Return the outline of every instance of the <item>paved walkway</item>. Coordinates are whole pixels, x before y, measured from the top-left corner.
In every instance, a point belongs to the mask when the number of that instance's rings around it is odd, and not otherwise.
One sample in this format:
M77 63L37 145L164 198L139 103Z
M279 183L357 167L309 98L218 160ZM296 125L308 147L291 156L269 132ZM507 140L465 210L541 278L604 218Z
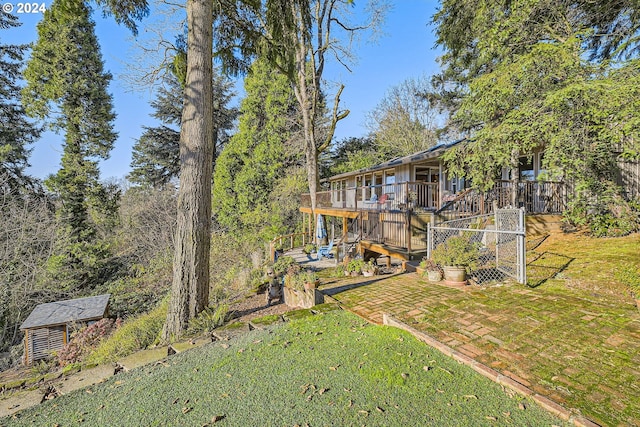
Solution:
M350 310L378 324L382 323L382 313L387 313L462 353L512 378L533 390L603 425L640 426L640 314L631 299L623 304L592 297L586 292L541 286L534 289L515 284L484 288L474 286L454 287L430 283L413 273L336 281L320 288Z

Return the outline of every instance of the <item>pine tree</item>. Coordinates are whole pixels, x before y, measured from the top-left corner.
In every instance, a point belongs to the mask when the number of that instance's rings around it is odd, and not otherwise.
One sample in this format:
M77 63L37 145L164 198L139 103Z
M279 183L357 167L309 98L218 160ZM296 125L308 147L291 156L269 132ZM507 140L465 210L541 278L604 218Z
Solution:
M179 151L180 125L184 95L183 85L173 72L167 74L165 80L166 86L161 87L156 98L151 104L155 111L151 116L161 122L161 126L149 127L144 127L144 132L133 148L132 170L128 177L131 182L156 188L162 187L178 176L180 167L179 160ZM233 122L237 115L237 109L227 107L233 95L230 80L220 74L214 69L213 89L214 119L214 156L228 140L228 132L233 126Z
M133 147L131 167L132 171L127 177L132 183L149 185L155 188L163 186L179 175L179 144L180 134L179 127L182 113L183 93L183 88L174 74L170 73L165 80L166 86L161 87L156 98L150 105L155 111L151 116L162 122L160 126L151 127L145 126L143 134Z
M34 187L34 181L29 177L25 175L25 169L28 165L28 158L31 151L25 147L34 142L39 136L40 130L28 120L20 99L20 89L17 83L22 65L23 55L27 45L6 45L0 43L0 192L16 194L20 193L26 188ZM16 17L10 14L0 13L0 31L10 29L20 25Z
M41 119L45 119L53 130L64 132L63 154L59 171L46 179L45 184L59 199L58 214L64 226L60 233L60 245L50 260L51 274L67 290L82 288L95 283L102 262L108 253L107 246L97 235L98 217L114 215L114 195L99 183L98 160L107 158L116 138L112 125L115 115L112 110L112 96L106 91L112 76L103 70L103 63L89 8L82 2L66 2L55 0L45 13L43 20L38 26L38 38L24 74L27 84L23 92L23 99L28 113Z

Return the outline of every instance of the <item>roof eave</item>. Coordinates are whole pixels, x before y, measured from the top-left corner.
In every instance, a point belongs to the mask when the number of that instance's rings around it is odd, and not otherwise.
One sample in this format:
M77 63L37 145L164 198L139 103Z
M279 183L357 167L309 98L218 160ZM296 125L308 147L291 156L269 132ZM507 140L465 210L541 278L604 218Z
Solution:
M437 145L426 150L402 157L393 159L383 163L367 168L360 169L355 171L347 172L329 177L327 181L332 181L349 177L378 171L398 166L440 157L445 152L452 147L466 140L468 138L463 138L450 143Z

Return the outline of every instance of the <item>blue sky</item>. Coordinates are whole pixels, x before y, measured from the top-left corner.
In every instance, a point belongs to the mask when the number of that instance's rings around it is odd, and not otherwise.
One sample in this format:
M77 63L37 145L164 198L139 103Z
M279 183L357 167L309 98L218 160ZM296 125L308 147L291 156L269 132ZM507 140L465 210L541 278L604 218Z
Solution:
M368 133L365 126L366 116L383 98L387 90L408 78L434 74L438 69L436 58L441 53L433 49L434 42L433 27L429 24L438 2L426 0L397 0L389 11L383 30L384 34L374 43L361 42L354 51L358 59L351 73L339 67L329 66L325 72L325 78L333 82L342 82L345 86L341 99L341 108L351 110L350 115L339 123L335 135L336 139L362 136ZM117 116L115 128L119 135L109 160L101 162L101 179L122 178L130 171L131 148L142 132L142 127L157 124L150 116L151 110L148 103L155 97L148 87L132 88L130 83L125 82L125 74L129 72L125 63L138 60L130 52L133 41L129 31L96 13L94 19L106 69L115 76L110 86ZM33 176L43 178L59 169L62 136L47 132L33 147L29 172ZM33 43L37 37L36 25L42 17L41 13L17 15L23 26L0 32L0 43ZM142 21L140 25L140 34L145 34L145 24L149 21ZM18 1L10 0L16 13ZM53 0L44 0L46 7ZM0 5L10 1L0 0Z

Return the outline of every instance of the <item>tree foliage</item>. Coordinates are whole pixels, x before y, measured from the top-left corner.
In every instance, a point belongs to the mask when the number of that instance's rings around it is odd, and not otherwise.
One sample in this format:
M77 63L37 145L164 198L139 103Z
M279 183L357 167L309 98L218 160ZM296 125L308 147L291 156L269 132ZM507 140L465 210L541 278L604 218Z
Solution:
M36 141L40 134L40 129L28 120L21 102L20 88L18 82L23 62L23 56L27 46L23 45L16 45L0 44L0 176L0 192L17 194L23 192L25 188L33 189L36 184L32 179L25 174L25 169L28 165L28 158L31 151L26 147ZM0 37L4 31L20 26L17 18L13 15L0 13Z
M453 121L460 129L472 133L471 141L450 151L446 157L451 172L471 178L475 186L491 188L501 167L516 167L518 156L530 153L535 149L544 149L544 166L548 178L562 179L573 184L575 192L567 216L570 221L579 224L603 223L598 218L610 218L608 227L614 235L632 231L638 226L632 206L618 208L624 201L616 177L616 156L637 157L639 152L638 115L638 59L615 61L607 59L615 55L632 54L635 41L633 34L610 34L606 42L594 40L594 31L615 28L614 21L636 16L620 9L614 17L585 2L465 2L445 2L435 18L438 27L438 41L447 50L442 59L444 71L436 80L440 87L440 101L453 111ZM638 24L628 21L623 25L625 33Z
M375 143L378 141L371 137L350 137L337 142L330 151L321 156L321 165L322 177L325 178L338 174L370 167L382 162L394 156Z
M345 86L340 85L333 96L333 104L330 109L328 124L325 129L321 129L325 101L322 88L325 65L332 55L337 63L348 68L348 64L352 57L351 42L367 31L374 32L384 19L387 8L385 2L373 0L369 2L365 13L354 19L352 12L354 5L352 0L306 0L302 1L273 2L267 10L265 34L267 42L262 51L269 62L275 65L288 77L299 105L303 129L307 178L311 200L311 207L314 212L316 205L316 193L319 179L318 156L330 146L337 124L348 115L349 111L340 109L340 96Z
M158 126L145 126L143 134L133 147L131 170L128 178L132 183L149 185L158 189L179 176L179 149L180 127L184 94L183 84L174 72L166 74L165 83L159 90L156 98L151 104L155 111L151 116L162 123ZM231 81L214 70L213 91L215 142L214 153L218 153L229 139L229 132L237 115L237 109L228 106L233 95Z
M114 118L111 95L107 91L111 75L103 70L103 64L89 8L82 3L54 1L38 26L38 38L24 74L27 84L23 91L23 101L29 114L46 121L53 130L64 132L64 144L60 170L46 180L45 185L60 199L57 213L63 225L60 230L62 238L58 240L59 246L50 259L51 276L63 289L72 290L94 285L99 278L102 261L109 255L107 245L97 234L100 224L114 220L118 194L99 183L98 160L107 158L116 138L112 125Z
M280 182L287 179L292 167L300 165L300 154L296 150L293 141L300 131L297 104L286 77L271 67L263 60L259 60L254 63L250 74L245 79L245 95L240 108L241 115L237 132L231 139L217 160L214 177L214 210L218 223L230 230L237 232L257 233L271 239L275 233L285 231L286 226L282 221L281 203L274 203L273 192Z
M384 98L368 116L369 122L369 129L373 132L378 146L386 152L394 156L403 156L428 149L437 143L437 115L429 100L425 95L431 91L430 81L425 77L421 78L410 78L388 90Z

